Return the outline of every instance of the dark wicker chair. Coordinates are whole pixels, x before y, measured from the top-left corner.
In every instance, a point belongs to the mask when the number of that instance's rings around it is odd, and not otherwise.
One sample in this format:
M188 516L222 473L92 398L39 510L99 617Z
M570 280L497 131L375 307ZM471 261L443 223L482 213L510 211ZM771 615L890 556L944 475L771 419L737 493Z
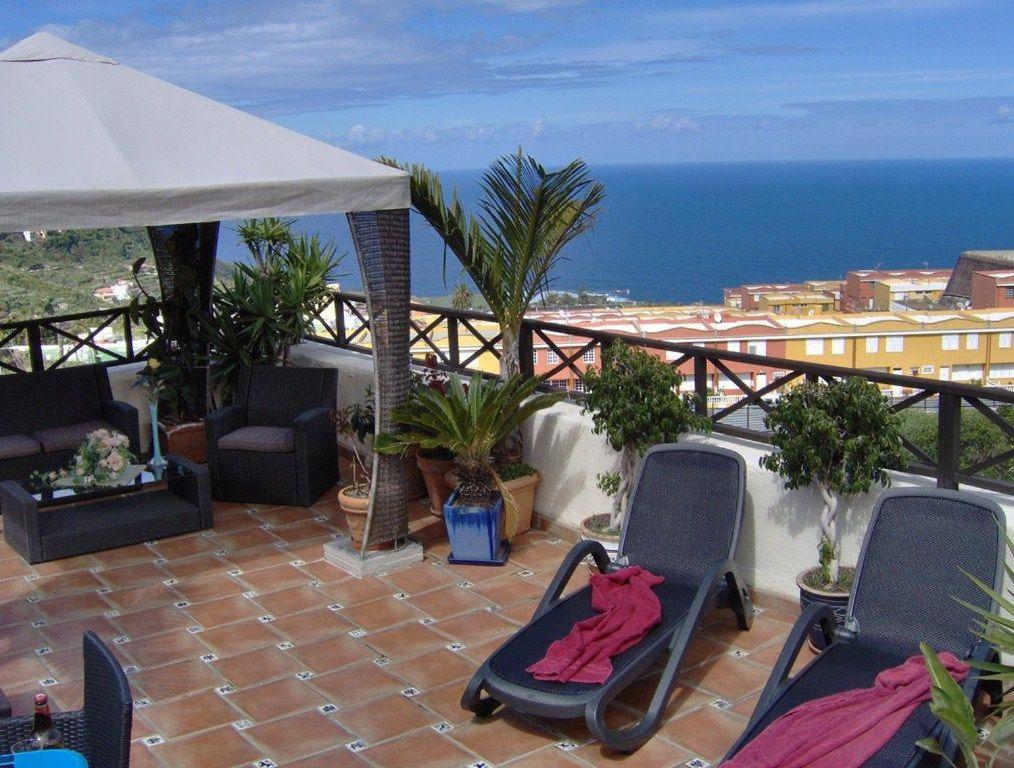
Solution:
M999 530L1006 524L998 504L973 494L939 489L899 489L885 492L877 502L860 556L844 629L837 630L831 608L812 603L797 620L759 700L750 723L725 759L731 758L777 717L808 701L852 689L870 687L879 671L898 665L917 653L922 640L938 651L949 651L964 659L993 660L996 651L974 635L976 615L957 601L962 600L985 609L996 609L991 598L978 590L961 569L1001 590L1005 547ZM919 707L889 743L865 763L866 768L915 767L931 756L915 746L917 739L935 736L952 759L957 746L926 704ZM818 623L830 645L793 677L788 677L810 629ZM971 699L980 684L979 672L973 669L963 684L965 694Z
M84 705L82 710L54 714L54 723L63 736L66 747L84 755L90 768L127 768L129 760L133 705L129 684L121 667L111 652L94 633L89 631L83 636L84 682ZM8 754L12 744L29 737L33 723L33 716L0 719L0 754Z
M658 728L688 646L704 614L718 606L732 608L744 630L752 624L753 608L733 561L744 505L745 465L738 453L700 444L658 445L646 454L630 501L617 563L611 564L601 543L587 540L574 547L564 561L530 622L493 654L474 675L462 698L462 706L484 718L503 704L522 712L549 718L583 717L594 736L612 749L631 752L645 743ZM539 681L524 670L542 657L550 644L569 633L574 623L594 615L588 586L562 599L560 594L577 566L590 554L601 572L624 565L639 565L667 580L655 590L662 605L662 621L637 645L613 658L613 674L603 685ZM605 725L604 712L612 700L639 677L666 651L670 653L645 716L635 726L618 732Z
M66 368L32 373L0 376L0 465L0 480L22 480L36 470L47 471L65 466L90 431L100 428L114 429L128 436L132 450L137 455L141 452L137 410L129 404L113 400L106 368L99 366L73 366Z
M207 454L213 497L218 500L257 503L309 506L336 484L338 471L336 435L330 416L336 405L337 373L336 369L258 366L246 369L241 374L234 404L215 411L206 419Z

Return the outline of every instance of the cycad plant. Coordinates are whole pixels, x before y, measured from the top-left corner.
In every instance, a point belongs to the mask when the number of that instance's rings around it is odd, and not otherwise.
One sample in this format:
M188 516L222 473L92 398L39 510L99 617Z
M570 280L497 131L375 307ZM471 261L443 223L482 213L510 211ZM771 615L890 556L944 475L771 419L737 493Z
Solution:
M507 519L504 527L509 539L517 527L517 508L500 479L493 455L494 447L533 414L558 402L565 394L560 392L535 394L540 379L514 376L505 381L486 380L477 372L466 385L456 376L451 377L445 391L426 387L420 387L410 401L393 412L394 419L401 427L398 431L378 435L374 442L375 451L390 454L402 454L417 446L424 450L445 449L453 453L456 473L459 479L458 498L463 506L491 506L500 494L504 497Z
M976 634L1001 654L1001 662L969 662L983 672L980 679L994 682L1004 690L1004 699L991 713L998 718L990 731L985 752L991 752L986 764L992 768L998 760L1009 760L1014 743L1014 702L1010 698L1010 688L1014 682L1014 667L1008 662L1014 653L1014 589L1008 586L1003 594L996 592L988 585L966 572L966 576L981 590L996 602L998 609L995 613L970 604L965 601L958 601L978 616ZM973 708L959 685L949 674L928 644L922 642L920 646L932 680L930 709L950 732L957 743L966 768L981 765L975 752L979 739ZM919 740L918 745L933 754L943 755L940 745L933 738ZM1007 585L1014 584L1014 571L1008 558L1004 565ZM1003 528L1008 555L1014 555L1014 542Z

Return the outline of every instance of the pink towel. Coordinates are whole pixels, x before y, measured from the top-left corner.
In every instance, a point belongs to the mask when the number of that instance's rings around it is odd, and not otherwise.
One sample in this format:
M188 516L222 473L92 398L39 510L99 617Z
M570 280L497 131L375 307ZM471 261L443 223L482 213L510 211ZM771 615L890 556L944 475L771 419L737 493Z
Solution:
M601 684L606 681L612 672L611 658L640 642L661 619L661 604L651 588L664 582L664 578L650 573L637 566L631 566L608 574L595 574L590 577L592 607L601 613L575 624L568 635L550 644L544 658L526 669L539 680Z
M899 666L879 672L872 687L848 691L807 702L780 716L730 760L722 764L722 768L859 768L892 738L920 704L930 699L931 681L922 656L917 654ZM970 668L948 651L939 654L939 659L957 682L963 681Z

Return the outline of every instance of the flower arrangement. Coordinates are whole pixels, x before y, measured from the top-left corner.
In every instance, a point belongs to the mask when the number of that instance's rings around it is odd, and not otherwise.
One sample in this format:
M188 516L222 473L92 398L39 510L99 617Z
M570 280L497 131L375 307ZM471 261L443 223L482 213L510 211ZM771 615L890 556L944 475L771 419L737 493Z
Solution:
M149 402L157 402L164 397L165 384L161 371L161 361L156 357L153 356L148 359L146 364L142 369L137 372L134 385L143 388Z
M119 479L134 459L129 449L129 439L125 434L104 429L100 429L89 433L66 469L48 472L36 472L31 476L32 485L45 489L56 487L103 487L116 485Z

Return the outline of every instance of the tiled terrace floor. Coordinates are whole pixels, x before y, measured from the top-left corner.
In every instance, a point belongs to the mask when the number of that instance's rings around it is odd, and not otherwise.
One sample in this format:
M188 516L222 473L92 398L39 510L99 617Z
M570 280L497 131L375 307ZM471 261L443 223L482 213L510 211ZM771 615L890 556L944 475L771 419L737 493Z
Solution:
M534 722L510 713L475 722L457 703L466 679L488 654L530 616L570 543L536 532L521 536L506 568L448 566L446 541L430 544L424 564L383 577L357 581L322 560L322 544L344 529L343 517L332 500L309 509L218 504L214 533L197 534L31 567L0 542L0 683L13 699L16 714L30 711L30 698L44 684L59 709L79 708L82 692L79 638L90 628L110 643L129 672L136 704L132 764L136 768L226 768L268 761L297 768L387 767L458 768L477 763L516 768L551 766L675 766L696 758L715 762L743 727L793 618L791 606L768 604L748 634L737 630L729 612L711 617L692 649L683 685L673 695L670 720L650 743L628 758L600 749L580 721ZM633 720L651 692L651 679L632 688L613 712L617 723ZM574 581L582 584L588 574L582 567ZM346 746L359 741L366 746L355 752Z

